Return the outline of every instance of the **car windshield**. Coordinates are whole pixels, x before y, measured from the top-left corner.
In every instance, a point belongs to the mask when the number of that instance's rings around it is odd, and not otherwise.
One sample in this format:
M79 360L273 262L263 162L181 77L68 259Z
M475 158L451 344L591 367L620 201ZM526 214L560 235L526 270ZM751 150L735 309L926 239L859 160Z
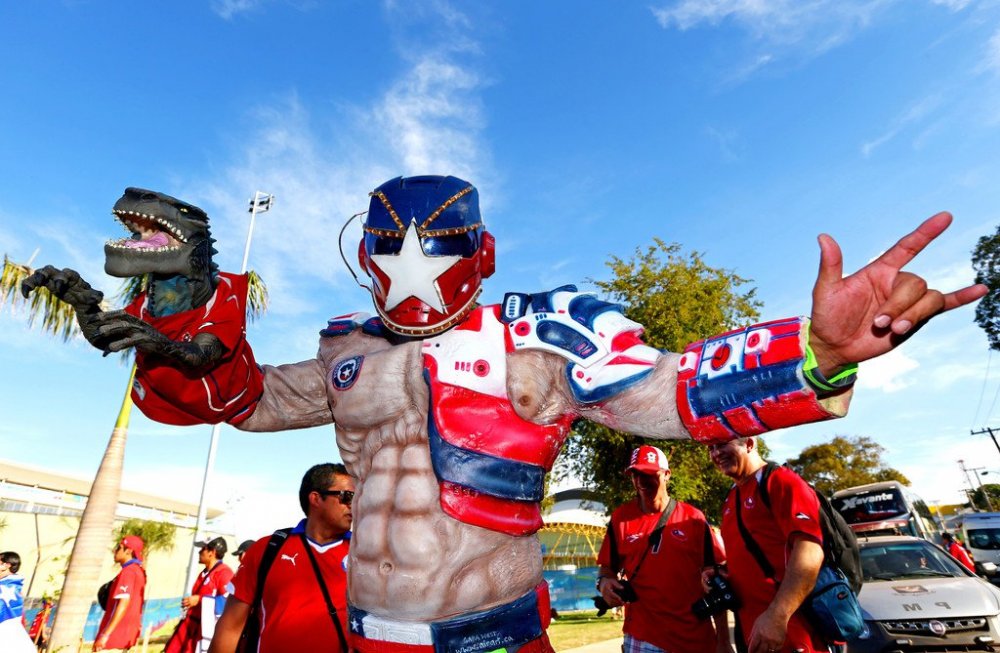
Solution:
M881 542L877 539L859 542L864 581L881 581L932 576L951 577L967 576L968 574L960 565L941 549L927 542L920 540Z

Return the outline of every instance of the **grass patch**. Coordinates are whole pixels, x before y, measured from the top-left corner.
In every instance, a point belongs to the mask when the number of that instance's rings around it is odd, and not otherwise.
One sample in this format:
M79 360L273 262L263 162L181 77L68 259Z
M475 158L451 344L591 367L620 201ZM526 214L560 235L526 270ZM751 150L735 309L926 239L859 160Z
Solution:
M609 614L599 618L594 610L568 613L561 613L559 618L552 621L548 631L549 639L555 651L563 651L611 639L622 637L622 620L612 618Z

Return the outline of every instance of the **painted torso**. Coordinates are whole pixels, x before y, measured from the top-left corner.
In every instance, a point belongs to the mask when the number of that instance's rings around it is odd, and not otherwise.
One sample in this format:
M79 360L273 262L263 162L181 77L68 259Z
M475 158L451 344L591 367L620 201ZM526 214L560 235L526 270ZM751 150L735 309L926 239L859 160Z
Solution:
M463 325L432 339L395 345L359 331L321 341L320 357L342 457L359 482L354 504L355 523L349 575L351 604L404 619L429 620L498 605L531 590L541 579L541 556L537 539L523 536L536 531L537 501L502 499L485 494L503 480L486 471L471 478L448 477L450 468L438 458L437 471L431 453L443 443L432 445L428 434L435 431L454 453L480 459L513 459L515 468L537 467L542 472L552 463L568 427L568 418L549 419L546 427L523 419L538 408L523 401L516 411L509 397L550 397L536 386L547 378L558 379L563 366L555 360L552 374L511 375L508 366L538 365L537 353L507 358L508 344L493 307L478 310ZM504 449L498 450L496 444L498 429L503 433ZM518 515L513 526L503 520L512 512ZM483 429L465 428L481 419ZM435 411L429 411L433 391ZM511 469L500 462L499 470Z

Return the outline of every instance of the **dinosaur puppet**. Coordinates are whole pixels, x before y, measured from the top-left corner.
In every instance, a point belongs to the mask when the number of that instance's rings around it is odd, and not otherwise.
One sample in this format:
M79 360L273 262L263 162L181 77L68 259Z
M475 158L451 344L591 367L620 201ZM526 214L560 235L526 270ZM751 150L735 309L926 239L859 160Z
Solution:
M148 275L144 292L121 311L101 311L102 293L94 289L74 271L46 266L33 273L21 287L25 295L42 286L74 308L84 337L94 346L108 353L135 346L137 373L131 394L136 404L149 418L172 424L185 425L207 422L240 421L241 411L261 393L260 376L245 337L247 277L220 272L212 257L215 252L206 213L200 208L159 192L129 187L111 210L131 235L105 243L105 271L110 275L123 278Z

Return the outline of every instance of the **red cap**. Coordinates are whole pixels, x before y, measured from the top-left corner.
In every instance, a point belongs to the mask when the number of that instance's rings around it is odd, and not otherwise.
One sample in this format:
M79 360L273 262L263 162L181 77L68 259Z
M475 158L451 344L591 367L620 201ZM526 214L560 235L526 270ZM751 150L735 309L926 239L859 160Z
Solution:
M642 445L633 451L630 459L630 463L626 470L635 470L645 473L654 473L660 471L669 471L669 463L667 457L659 448L649 445Z
M135 557L141 561L144 548L144 543L142 539L135 535L129 535L122 537L121 545L133 551Z

